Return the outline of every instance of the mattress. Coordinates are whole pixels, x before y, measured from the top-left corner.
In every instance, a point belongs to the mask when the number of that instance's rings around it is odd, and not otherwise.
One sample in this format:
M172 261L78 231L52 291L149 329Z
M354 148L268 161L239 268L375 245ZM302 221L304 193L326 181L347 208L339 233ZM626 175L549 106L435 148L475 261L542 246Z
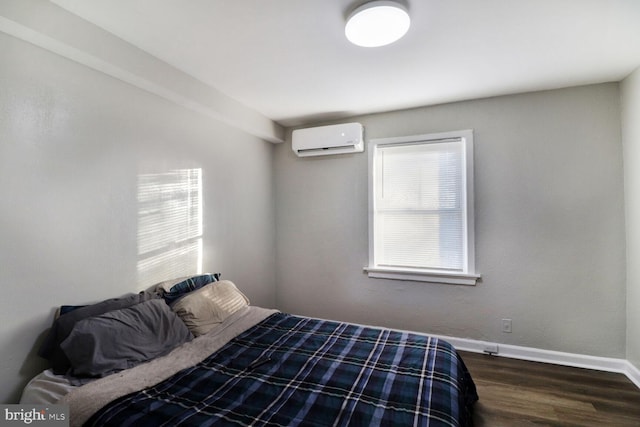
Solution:
M440 339L419 334L302 317L254 307L248 307L235 314L218 329L181 346L168 355L71 390L58 402L70 405L71 425L119 426L134 425L138 426L275 425L414 425L461 426L470 425L473 404L477 399L475 386L461 358L450 344Z

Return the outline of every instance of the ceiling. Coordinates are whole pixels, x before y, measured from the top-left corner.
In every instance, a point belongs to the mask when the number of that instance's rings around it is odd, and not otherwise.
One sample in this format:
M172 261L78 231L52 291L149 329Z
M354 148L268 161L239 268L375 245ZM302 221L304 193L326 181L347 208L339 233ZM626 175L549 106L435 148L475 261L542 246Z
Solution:
M362 48L351 45L344 36L345 15L363 1L341 0L51 0L56 4L104 29L222 92L284 126L293 126L349 116L507 94L621 80L640 65L640 0L405 0L413 20L408 34L396 44L377 48Z

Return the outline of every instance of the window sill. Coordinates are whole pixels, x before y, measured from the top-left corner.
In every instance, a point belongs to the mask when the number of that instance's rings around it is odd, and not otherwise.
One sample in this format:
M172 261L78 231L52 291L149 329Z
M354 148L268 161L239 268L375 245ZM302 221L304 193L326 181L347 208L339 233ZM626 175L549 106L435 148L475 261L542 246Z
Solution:
M459 273L450 272L448 273L442 272L428 271L416 269L382 268L378 267L365 267L364 269L370 278L377 278L397 280L414 281L448 284L474 286L480 278L480 274Z

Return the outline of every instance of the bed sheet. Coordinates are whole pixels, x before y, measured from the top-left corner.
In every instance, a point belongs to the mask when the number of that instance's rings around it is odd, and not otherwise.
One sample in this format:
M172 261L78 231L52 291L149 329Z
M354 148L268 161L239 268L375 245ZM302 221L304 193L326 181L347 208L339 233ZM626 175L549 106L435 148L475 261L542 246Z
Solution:
M54 404L64 396L78 387L71 384L70 380L65 376L53 374L53 370L48 369L34 377L27 385L23 391L20 401L21 404Z

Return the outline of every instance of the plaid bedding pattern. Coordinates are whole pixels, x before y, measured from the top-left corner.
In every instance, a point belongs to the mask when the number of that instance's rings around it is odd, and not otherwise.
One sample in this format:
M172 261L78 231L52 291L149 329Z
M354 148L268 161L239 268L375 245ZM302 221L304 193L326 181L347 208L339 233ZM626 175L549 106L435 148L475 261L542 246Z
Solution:
M95 414L85 425L96 426L304 426L463 426L471 423L471 406L477 398L474 384L454 348L446 342L433 337L397 331L364 327L352 324L299 317L277 312L232 340L201 363L180 372L156 386L115 400Z

